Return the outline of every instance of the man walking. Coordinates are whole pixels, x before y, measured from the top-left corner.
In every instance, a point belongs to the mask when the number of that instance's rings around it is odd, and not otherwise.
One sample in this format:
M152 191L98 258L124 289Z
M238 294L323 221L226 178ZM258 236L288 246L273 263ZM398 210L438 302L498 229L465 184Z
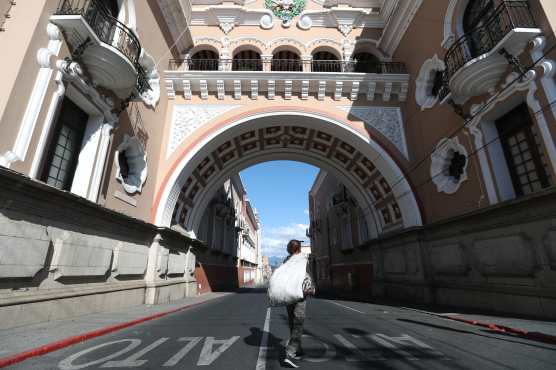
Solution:
M300 367L293 361L300 359L303 354L301 347L301 340L303 333L303 325L305 317L306 305L306 296L315 294L315 289L312 278L308 271L310 263L306 265L305 277L303 281L303 288L304 298L300 301L287 305L288 320L290 331L290 337L286 345L286 355L284 361L284 365L294 368ZM287 251L289 255L284 262L285 262L294 255L301 253L301 243L297 240L290 240L287 246Z

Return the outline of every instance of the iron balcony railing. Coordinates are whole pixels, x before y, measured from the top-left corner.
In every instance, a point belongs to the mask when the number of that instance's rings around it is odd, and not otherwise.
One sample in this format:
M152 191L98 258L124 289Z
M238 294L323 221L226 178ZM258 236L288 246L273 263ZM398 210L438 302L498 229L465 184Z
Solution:
M481 26L473 30L473 32L466 34L457 40L450 48L445 56L446 74L445 80L450 80L453 75L467 63L473 59L492 50L511 30L518 28L536 28L535 22L529 7L528 1L515 1L503 1L496 9L496 10L484 19Z
M301 72L337 72L375 73L398 74L407 74L406 64L399 62L342 61L332 60L315 60L306 62L296 59L275 59L271 60L253 59L170 59L168 70L212 71L278 71Z
M138 74L137 85L138 92L143 92L150 88L144 69L140 65L139 60L142 48L140 43L137 37L132 30L112 16L109 11L99 0L61 0L57 9L55 15L78 15L82 16L100 40L104 43L112 46L124 55L136 69Z

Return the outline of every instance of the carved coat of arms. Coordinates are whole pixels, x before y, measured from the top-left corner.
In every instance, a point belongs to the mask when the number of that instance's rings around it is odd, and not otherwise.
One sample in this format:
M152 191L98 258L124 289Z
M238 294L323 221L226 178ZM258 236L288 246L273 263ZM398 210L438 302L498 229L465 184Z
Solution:
M283 26L288 27L291 23L292 19L298 15L302 12L306 4L306 0L265 0L265 7L271 10L275 16L281 19Z

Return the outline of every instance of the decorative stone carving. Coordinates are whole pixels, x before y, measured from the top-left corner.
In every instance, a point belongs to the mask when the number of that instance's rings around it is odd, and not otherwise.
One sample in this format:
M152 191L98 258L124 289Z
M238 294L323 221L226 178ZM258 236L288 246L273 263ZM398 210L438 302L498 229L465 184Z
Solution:
M407 158L408 158L407 146L405 136L402 117L400 108L394 107L364 107L342 106L339 108L363 121L366 124L377 130L386 138Z
M135 136L131 137L126 134L123 141L117 148L115 161L117 166L116 173L116 179L120 181L126 192L130 194L141 192L147 177L147 156L139 139Z
M234 28L234 23L232 22L221 22L219 25L219 26L224 33L227 34Z
M169 144L167 151L167 156L168 158L183 141L187 137L198 128L204 124L225 113L239 106L236 105L176 105L174 108Z
M346 36L352 31L353 27L351 24L339 24L338 26L338 30L341 32L344 37L348 37Z
M313 22L310 16L306 14L301 16L297 24L300 29L305 30L309 30L312 26Z
M153 108L155 108L160 98L160 76L156 68L156 62L154 58L143 49L140 59L140 65L144 68L150 87L150 88L141 94L141 98L145 104Z
M445 71L445 65L443 60L442 60L435 54L432 58L428 59L423 63L416 81L416 85L415 98L417 103L421 108L421 110L432 108L438 101L438 97L433 95L432 92L437 72Z
M272 15L268 14L264 14L260 19L259 25L260 23L261 28L266 29L270 29L274 26L273 19Z
M301 13L305 7L305 0L265 0L265 7L270 10L271 10L274 15L282 20L282 25L285 27L290 27L292 19Z
M447 194L452 194L456 192L464 181L467 180L468 154L466 148L460 144L458 139L455 137L450 139L446 138L441 140L437 145L435 150L431 156L431 168L430 172L433 182L436 186L438 192L443 192Z

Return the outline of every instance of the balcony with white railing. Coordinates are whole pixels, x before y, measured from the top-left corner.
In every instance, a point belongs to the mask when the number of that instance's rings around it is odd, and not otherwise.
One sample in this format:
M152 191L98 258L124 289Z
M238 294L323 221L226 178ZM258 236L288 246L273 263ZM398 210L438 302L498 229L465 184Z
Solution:
M347 97L353 100L361 99L361 95L369 101L380 99L388 103L394 95L400 101L406 101L409 79L405 64L397 62L367 62L328 60L274 59L172 59L165 73L167 91L170 96L175 96L176 92L183 92L184 99L191 99L195 94L206 100L211 95L223 100L227 95L239 100L243 97L257 99L259 95L264 95L269 99L280 97L287 100L295 96L304 99L313 96L320 100L329 95L337 100Z
M127 97L133 93L139 95L149 89L149 85L146 73L140 64L140 59L142 48L138 38L134 32L114 17L100 0L61 0L55 14L51 16L50 21L61 28L72 49L72 57L78 60L86 69L95 84L113 91L122 98Z
M443 74L436 79L435 90L441 100L451 99L458 104L465 102L468 98L484 94L495 88L501 81L507 72L509 63L516 63L519 56L524 50L528 43L542 32L537 26L529 7L529 1L503 1L492 13L488 13L477 28L461 37L450 47L445 56L444 60L446 68Z

